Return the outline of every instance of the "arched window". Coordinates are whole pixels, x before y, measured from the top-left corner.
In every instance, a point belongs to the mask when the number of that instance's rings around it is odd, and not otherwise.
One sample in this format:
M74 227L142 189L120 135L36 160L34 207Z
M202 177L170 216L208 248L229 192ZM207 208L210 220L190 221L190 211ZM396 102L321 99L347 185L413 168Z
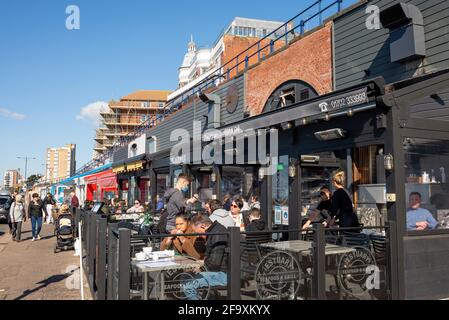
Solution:
M284 83L275 90L271 95L267 101L264 107L263 113L285 107L289 105L313 98L318 96L317 92L312 86L305 82L300 80L291 80Z

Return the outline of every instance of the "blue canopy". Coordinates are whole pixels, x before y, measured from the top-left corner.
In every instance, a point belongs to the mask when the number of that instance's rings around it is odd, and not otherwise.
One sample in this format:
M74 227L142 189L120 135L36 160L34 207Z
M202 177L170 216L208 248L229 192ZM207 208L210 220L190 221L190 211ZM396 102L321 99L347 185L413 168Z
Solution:
M97 168L85 173L78 175L74 176L59 182L59 183L53 185L59 185L63 184L67 185L70 184L76 179L101 172L111 168L112 166L112 164L110 163L103 166Z

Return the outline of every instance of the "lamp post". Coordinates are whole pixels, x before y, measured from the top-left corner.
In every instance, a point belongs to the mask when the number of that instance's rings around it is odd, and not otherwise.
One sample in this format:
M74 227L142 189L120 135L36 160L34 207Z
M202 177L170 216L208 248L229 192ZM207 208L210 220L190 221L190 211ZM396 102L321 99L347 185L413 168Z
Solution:
M17 159L20 159L25 160L25 174L24 178L25 184L26 186L27 176L27 170L28 160L34 160L37 158L31 157L26 156L24 157L17 157Z

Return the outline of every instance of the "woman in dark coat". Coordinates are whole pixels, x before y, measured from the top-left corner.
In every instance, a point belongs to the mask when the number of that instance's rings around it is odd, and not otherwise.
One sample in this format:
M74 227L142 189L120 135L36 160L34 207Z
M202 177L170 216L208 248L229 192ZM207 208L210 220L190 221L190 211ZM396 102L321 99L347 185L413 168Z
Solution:
M44 205L43 206L43 201L42 201L37 193L32 194L32 199L29 205L28 210L28 215L31 220L32 226L32 234L33 238L32 241L39 240L41 239L40 234L42 226Z
M333 185L336 190L332 195L331 216L339 219L339 227L344 228L359 227L360 225L357 216L354 211L353 204L349 196L344 188L345 176L344 172L339 172L334 175L333 180Z

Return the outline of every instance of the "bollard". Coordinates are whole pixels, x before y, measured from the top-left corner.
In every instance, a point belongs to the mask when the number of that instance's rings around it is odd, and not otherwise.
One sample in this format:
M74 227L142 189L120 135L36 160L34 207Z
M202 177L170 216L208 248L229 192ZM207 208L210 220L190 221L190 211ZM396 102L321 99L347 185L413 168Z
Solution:
M119 229L119 267L119 277L118 300L130 300L130 268L131 250L130 246L131 236L131 230L127 229Z
M229 241L228 260L229 267L228 278L228 300L241 300L240 292L241 282L241 277L240 254L241 256L240 247L240 227L232 227L227 229L230 230Z
M313 224L314 234L314 240L312 245L313 261L312 291L312 298L319 300L326 300L325 287L325 232L324 227L321 223Z

